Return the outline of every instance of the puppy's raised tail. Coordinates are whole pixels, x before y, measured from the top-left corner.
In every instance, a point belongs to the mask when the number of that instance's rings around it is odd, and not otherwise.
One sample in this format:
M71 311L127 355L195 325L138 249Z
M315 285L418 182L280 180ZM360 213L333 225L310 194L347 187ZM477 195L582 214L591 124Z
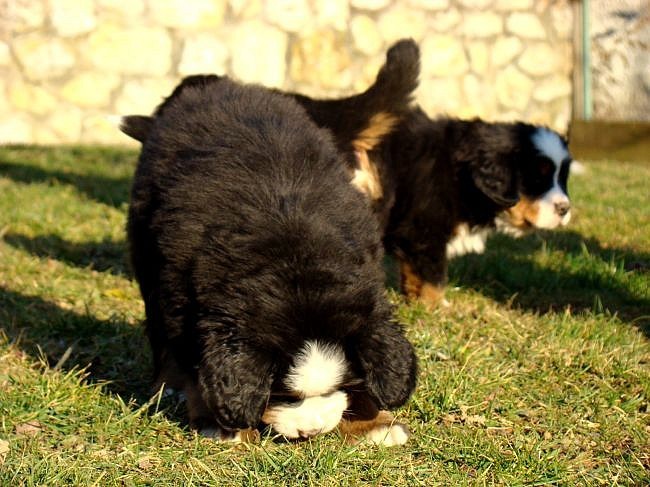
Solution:
M386 61L380 70L373 85L361 95L363 102L370 107L375 106L382 110L399 112L407 108L413 100L413 94L417 87L420 70L420 53L417 44L411 39L402 39L387 50Z
M318 100L302 95L292 95L305 108L312 119L320 126L332 131L339 146L345 150L352 148L359 150L371 150L388 134L411 108L414 92L417 87L420 68L420 55L418 46L411 38L399 41L389 48L386 55L386 61L380 70L373 85L360 94L340 99Z

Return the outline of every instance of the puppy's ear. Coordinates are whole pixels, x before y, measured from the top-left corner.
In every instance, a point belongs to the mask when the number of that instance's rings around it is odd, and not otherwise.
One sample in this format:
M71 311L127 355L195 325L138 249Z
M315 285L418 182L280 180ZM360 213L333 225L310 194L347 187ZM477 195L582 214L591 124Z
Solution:
M271 361L242 343L227 343L223 340L206 337L204 345L203 359L198 369L198 377L199 389L204 400L223 427L230 429L239 429L258 426L269 398L273 378Z
M383 321L378 325L365 330L364 334L360 336L355 350L362 370L365 375L365 385L367 391L382 410L402 406L408 399L415 387L417 371L417 363L413 347L405 336L401 325L390 321Z
M517 203L519 196L517 188L517 176L515 168L510 166L509 161L506 160L482 159L474 163L470 168L472 180L478 189L489 198L497 204L504 207L509 207Z
M121 118L119 127L122 132L143 144L146 139L153 125L153 118L149 116L129 115Z

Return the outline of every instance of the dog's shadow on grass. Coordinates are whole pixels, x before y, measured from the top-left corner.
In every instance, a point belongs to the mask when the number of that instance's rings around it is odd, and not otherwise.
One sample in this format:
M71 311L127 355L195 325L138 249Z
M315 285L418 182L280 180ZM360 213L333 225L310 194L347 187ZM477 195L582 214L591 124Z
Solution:
M44 168L37 165L19 162L4 154L0 159L0 176L11 179L16 182L27 184L35 183L56 184L65 184L73 186L88 197L96 201L116 208L120 208L129 201L129 194L133 175L111 177L107 175L95 174L82 174L83 168L76 172L52 168ZM98 155L104 164L108 159L113 159L115 165L130 163L136 158L131 153L123 151L116 151L108 155L104 152ZM88 150L66 148L59 151L65 151L65 157L89 157ZM25 160L30 160L31 153L38 149L27 147L10 147L19 154L25 153Z
M15 248L28 252L37 257L54 259L76 267L85 268L127 277L132 275L127 257L127 245L125 240L118 241L108 238L98 242L70 242L57 235L31 237L18 233L7 233L2 237L4 242Z
M482 255L470 254L452 260L449 267L450 284L473 289L500 302L509 303L518 308L542 314L560 311L569 307L574 311L590 310L614 312L623 320L636 326L650 337L650 254L623 248L608 248L595 238L586 238L574 231L558 231L533 234L519 239L497 234L488 241L486 253ZM547 256L544 265L538 264L532 254L544 250ZM563 257L555 258L554 252L562 253Z
M89 314L80 314L60 307L39 297L25 295L0 287L0 327L10 341L17 343L20 349L37 359L45 358L49 366L63 370L84 369L87 374L87 381L94 383L104 383L107 390L137 404L143 404L151 398L151 358L142 327L114 319L101 320Z

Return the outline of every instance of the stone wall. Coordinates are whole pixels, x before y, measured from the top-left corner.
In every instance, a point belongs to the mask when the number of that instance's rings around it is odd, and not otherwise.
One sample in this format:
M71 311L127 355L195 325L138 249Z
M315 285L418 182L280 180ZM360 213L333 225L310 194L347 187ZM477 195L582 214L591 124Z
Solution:
M592 49L593 109L594 118L604 120L650 121L650 2L646 0L610 0L606 2L592 2L592 8L590 12L590 32Z
M55 143L129 143L108 119L111 114L149 113L184 75L209 72L227 73L238 79L327 97L363 90L373 79L389 44L408 35L420 43L422 51L422 77L417 99L430 114L446 113L463 117L479 116L489 119L520 119L547 124L564 131L571 115L572 9L567 0L0 0L0 142Z

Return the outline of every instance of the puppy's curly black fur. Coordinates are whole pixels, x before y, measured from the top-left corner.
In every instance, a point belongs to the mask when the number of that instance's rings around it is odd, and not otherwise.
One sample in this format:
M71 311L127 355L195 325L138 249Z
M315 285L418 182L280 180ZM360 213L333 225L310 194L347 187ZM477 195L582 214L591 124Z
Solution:
M402 405L414 389L416 365L413 349L391 317L392 311L384 295L381 242L377 224L363 195L350 184L350 175L329 133L316 127L296 101L260 87L240 85L225 78L201 76L186 79L156 111L153 117L127 117L123 131L144 142L133 184L128 220L131 260L146 307L146 330L152 346L157 377L173 387L195 387L193 425L216 427L225 432L257 426L272 393L285 389L284 376L306 340L341 346L353 374L381 409ZM366 114L357 114L359 126L367 126ZM401 108L405 102L396 99L394 105Z

